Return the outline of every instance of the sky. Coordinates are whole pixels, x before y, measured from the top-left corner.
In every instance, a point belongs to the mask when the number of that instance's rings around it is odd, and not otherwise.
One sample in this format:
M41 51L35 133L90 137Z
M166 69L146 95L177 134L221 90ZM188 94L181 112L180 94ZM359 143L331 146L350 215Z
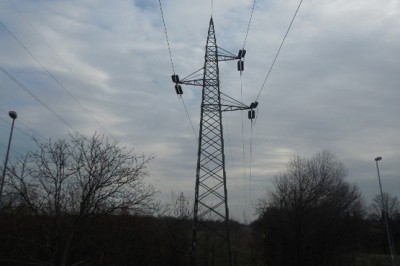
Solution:
M358 186L367 204L379 193L375 157L382 156L379 166L384 191L400 197L400 22L400 2L396 0L304 0L267 80L263 83L299 4L299 0L256 0L246 42L245 38L254 0L161 0L172 57L171 62L158 1L154 0L35 0L2 0L0 5L0 157L5 158L11 124L8 111L13 110L18 113L11 146L10 161L35 148L31 136L42 140L65 138L73 131L88 135L98 132L139 153L157 156L150 164L148 182L157 187L159 199L167 201L172 193L184 192L187 197L194 197L195 174L200 111L201 87L183 86L183 99L176 96L171 77L174 71L182 78L202 67L209 20L213 16L218 46L235 53L245 45L246 52L245 69L241 78L234 61L220 62L221 91L247 104L254 101L261 90L256 120L252 127L244 111L225 113L223 119L229 208L231 218L244 222L256 219L255 206L271 186L274 175L284 171L287 163L295 155L310 157L323 150L330 150L344 163L349 172L348 181Z

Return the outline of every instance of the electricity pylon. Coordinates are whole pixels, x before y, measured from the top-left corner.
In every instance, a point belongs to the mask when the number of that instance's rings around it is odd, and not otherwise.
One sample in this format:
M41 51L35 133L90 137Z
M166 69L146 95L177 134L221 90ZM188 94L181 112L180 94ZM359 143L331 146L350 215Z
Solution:
M229 217L225 163L222 112L240 110L249 110L249 118L254 119L257 101L248 106L228 96L220 91L219 67L218 61L238 60L238 70L243 71L243 59L246 50L240 50L237 56L217 46L213 20L211 16L209 24L208 34L206 46L204 67L181 80L177 74L172 76L177 94L181 95L183 91L180 84L202 86L202 98L200 126L198 144L198 151L196 175L194 213L191 261L192 265L232 265L232 256L230 240ZM195 78L202 72L202 78Z

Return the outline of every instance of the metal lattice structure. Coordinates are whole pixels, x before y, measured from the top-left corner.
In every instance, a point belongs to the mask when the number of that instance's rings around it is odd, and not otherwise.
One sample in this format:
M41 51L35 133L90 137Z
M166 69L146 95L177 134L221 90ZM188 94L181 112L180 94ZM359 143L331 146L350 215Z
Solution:
M201 117L198 144L198 152L195 189L195 196L192 247L192 265L232 265L229 223L229 213L227 193L222 116L223 111L249 110L249 119L254 118L254 109L258 103L253 103L249 106L239 102L220 91L219 67L218 61L238 60L238 70L243 71L243 58L245 54L245 50L240 50L237 56L217 46L213 20L211 17L209 25L206 47L204 67L180 81L177 75L172 75L172 80L176 83L175 88L178 95L183 93L180 84L202 86ZM202 78L194 78L202 72Z

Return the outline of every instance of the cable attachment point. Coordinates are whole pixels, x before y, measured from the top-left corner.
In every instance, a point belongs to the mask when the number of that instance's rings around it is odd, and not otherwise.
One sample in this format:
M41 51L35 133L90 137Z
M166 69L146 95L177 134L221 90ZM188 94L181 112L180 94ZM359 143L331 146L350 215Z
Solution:
M173 82L175 83L179 83L179 76L175 74L171 76Z
M238 59L241 59L245 57L246 51L247 50L242 49L240 51L239 49L238 55Z
M254 109L257 108L258 104L258 102L256 101L250 104L250 109Z
M171 76L172 80L175 84L175 90L177 94L178 95L182 95L183 93L183 91L181 85L177 84L179 83L179 76L175 74Z
M242 60L246 54L246 50L242 49L240 50L239 51L238 56L235 58L239 59L238 64L238 71L242 72L244 69L244 61Z
M238 71L242 72L244 69L244 61L242 60L245 56L246 52L246 50L242 49L240 50L239 50L238 54L237 59L239 59L238 64L237 62L237 67Z
M258 104L258 102L256 101L252 103L251 102L249 109L252 109L248 111L248 119L252 120L255 119L255 110L253 109L257 108Z

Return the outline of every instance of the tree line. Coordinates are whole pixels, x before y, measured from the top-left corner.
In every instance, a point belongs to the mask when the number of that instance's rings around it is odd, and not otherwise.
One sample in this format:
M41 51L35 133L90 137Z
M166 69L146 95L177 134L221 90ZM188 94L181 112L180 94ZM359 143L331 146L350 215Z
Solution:
M168 204L155 200L156 188L146 182L149 164L154 157L121 147L117 141L111 141L98 133L89 137L79 134L71 134L68 139L43 142L36 140L37 149L8 164L4 190L0 204L0 265L189 265L192 233L192 199L182 194L173 196ZM248 225L230 221L233 265L303 266L388 265L389 261L387 240L384 229L382 210L388 210L388 218L396 253L399 254L400 224L400 204L397 197L387 194L376 196L370 206L366 206L358 187L346 180L348 173L343 163L332 153L323 151L310 158L294 156L283 171L275 176L273 184L259 201L256 210L258 218ZM199 265L214 265L211 257L200 260ZM218 225L219 221L207 221Z

